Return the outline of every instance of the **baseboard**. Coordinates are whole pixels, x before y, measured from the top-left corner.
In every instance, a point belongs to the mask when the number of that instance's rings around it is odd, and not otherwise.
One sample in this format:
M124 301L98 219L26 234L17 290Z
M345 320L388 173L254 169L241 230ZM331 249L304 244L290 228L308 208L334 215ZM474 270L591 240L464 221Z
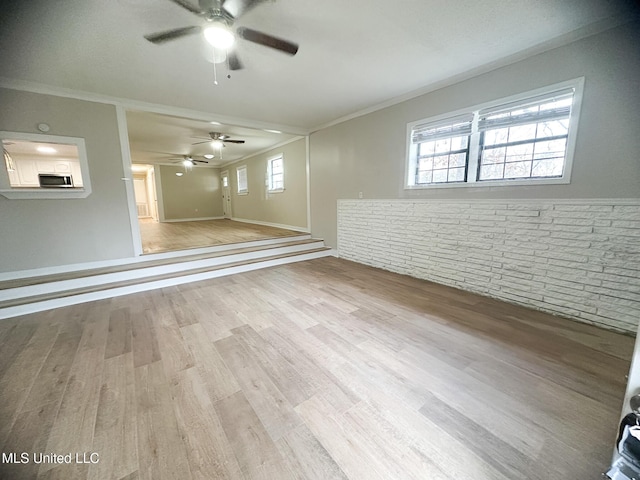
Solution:
M256 224L259 225L285 229L306 233L309 233L309 229L305 227L294 226L276 223L266 222L255 220L245 219L234 217L232 217L231 220L244 223Z
M173 223L178 222L197 221L201 221L216 220L223 219L226 217L222 216L217 216L213 217L197 217L193 218L175 219L165 219L160 223Z

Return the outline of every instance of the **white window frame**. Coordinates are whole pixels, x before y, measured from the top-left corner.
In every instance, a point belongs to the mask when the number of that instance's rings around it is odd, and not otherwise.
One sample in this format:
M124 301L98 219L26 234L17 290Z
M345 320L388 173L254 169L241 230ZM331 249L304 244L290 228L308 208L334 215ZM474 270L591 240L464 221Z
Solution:
M412 122L407 124L406 145L406 156L404 178L404 190L410 190L445 188L488 187L503 186L569 184L571 176L584 86L584 76L519 94L503 98L436 116ZM574 93L569 120L569 128L563 173L561 177L486 180L478 181L480 132L478 130L479 111L507 104L523 101L538 96L567 88L574 88ZM415 173L417 165L417 145L412 143L412 133L414 128L421 124L438 123L450 118L456 117L473 112L473 120L472 133L469 140L469 151L467 167L467 179L463 182L447 183L415 184Z
M236 167L236 176L237 186L236 184L237 195L246 195L249 193L248 188L248 175L247 166L245 165L241 165L243 166ZM240 189L240 171L244 171L245 182L246 184L244 189Z
M4 160L0 169L0 194L6 198L11 199L78 199L88 197L92 191L85 143L84 138L19 132L0 131L0 144L5 140L18 140L42 143L64 144L76 146L78 153L78 157L82 179L82 187L60 189L38 188L12 187L10 182L9 175Z
M284 170L284 157L283 153L278 153L280 154L274 156L267 159L267 189L269 193L281 193L285 191L284 185L285 185L284 181L285 177ZM272 165L275 160L282 160L282 187L273 188L273 178Z

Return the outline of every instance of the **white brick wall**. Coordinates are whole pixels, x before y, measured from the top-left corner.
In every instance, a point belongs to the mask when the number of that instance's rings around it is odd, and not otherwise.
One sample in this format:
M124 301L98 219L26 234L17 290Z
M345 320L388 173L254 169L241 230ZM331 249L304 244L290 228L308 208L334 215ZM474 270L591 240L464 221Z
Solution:
M338 200L338 255L343 258L474 292L606 327L635 333L640 317L640 201L613 200L571 201L508 201L450 202L415 200Z

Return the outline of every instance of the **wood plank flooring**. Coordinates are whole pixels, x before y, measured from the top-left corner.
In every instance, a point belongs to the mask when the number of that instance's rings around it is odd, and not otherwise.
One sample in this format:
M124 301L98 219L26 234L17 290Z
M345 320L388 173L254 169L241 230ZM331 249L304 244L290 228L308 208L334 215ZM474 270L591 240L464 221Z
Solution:
M149 219L139 219L139 223L143 249L143 253L156 253L219 245L300 235L300 232L279 228L235 221L226 219L180 222L159 223Z
M453 289L330 257L70 307L0 322L0 446L3 453L99 454L99 463L0 463L0 479L133 479L420 480L599 479L611 457L633 343L632 338Z

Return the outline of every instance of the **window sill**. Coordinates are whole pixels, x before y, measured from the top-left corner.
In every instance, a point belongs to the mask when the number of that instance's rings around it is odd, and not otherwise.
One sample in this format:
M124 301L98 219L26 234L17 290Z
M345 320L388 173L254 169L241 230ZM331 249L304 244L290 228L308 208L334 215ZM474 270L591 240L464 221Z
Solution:
M268 193L282 193L286 190L283 188L282 189L278 189L268 190Z
M92 190L85 188L71 188L57 189L29 188L21 187L23 188L0 189L0 194L6 198L11 199L74 199L85 198L89 196Z
M243 191L241 192L237 192L237 194L235 195L241 196L248 195L249 192L247 191Z
M520 186L537 186L546 185L569 184L571 180L568 178L544 178L546 179L506 180L467 182L451 183L445 183L418 185L405 185L404 190L423 190L427 189L458 188L491 187Z

